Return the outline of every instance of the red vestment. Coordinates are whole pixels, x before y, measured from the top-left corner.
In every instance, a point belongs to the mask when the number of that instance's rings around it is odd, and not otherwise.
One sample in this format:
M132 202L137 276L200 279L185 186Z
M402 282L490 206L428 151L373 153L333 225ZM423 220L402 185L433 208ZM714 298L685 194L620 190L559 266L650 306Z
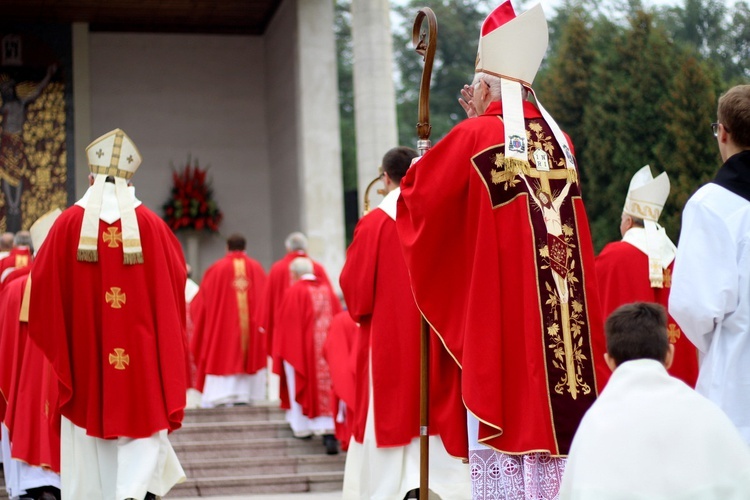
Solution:
M420 378L420 316L411 291L408 273L398 238L395 221L379 207L361 218L355 229L353 240L347 251L346 260L340 276L340 283L350 315L361 326L356 345L356 391L354 437L361 444L364 439L367 413L370 406L369 387L371 382L373 393L374 428L377 447L406 446L419 436ZM443 361L444 373L435 373L442 357L447 357L442 349L434 349L431 383L431 403L434 407L440 395L435 392L438 387L443 394L451 394L444 386L459 376L455 364ZM445 447L449 454L463 457L461 449L467 445L465 433L458 437L458 444L441 435ZM442 419L433 411L430 432L436 435ZM453 421L456 426L465 425L465 413L461 412ZM456 398L454 407L461 411L460 400Z
M292 279L289 267L292 261L298 257L308 257L304 250L298 250L289 252L281 259L274 263L270 270L265 290L260 322L266 333L268 350L270 353L273 343L273 334L275 317L277 310L281 303L285 291L292 285ZM330 286L330 282L326 272L322 265L313 260L313 272L320 282Z
M83 262L76 259L84 210L76 204L63 212L52 227L36 259L31 273L32 285L29 314L29 337L38 344L53 366L59 381L61 414L93 437L104 438L126 437L144 438L164 429L172 431L180 427L184 413L187 384L184 287L186 279L186 268L180 244L161 218L142 205L135 209L143 250L144 264L127 265L123 263L122 231L119 219L111 225L99 219L98 262Z
M652 288L650 284L648 256L635 246L624 241L608 243L596 258L596 270L600 293L600 301L604 318L608 317L615 309L622 305L638 301L658 303L667 308L671 282L673 263L665 270L664 288ZM698 359L695 347L681 331L673 318L668 315L668 333L670 342L676 346L672 367L668 370L671 375L679 378L694 388L698 374Z
M199 290L191 303L191 317L194 329L191 340L191 350L197 367L195 387L202 392L206 375L220 375L253 374L266 367L266 340L259 328L258 317L260 305L266 282L266 275L261 265L242 251L231 251L206 270Z
M18 320L22 305L22 299L27 285L26 276L20 276L16 279L7 283L2 294L7 297L2 313L6 320L3 324L3 338L10 334L16 337L16 348L12 355L13 373L7 404L5 420L12 446L12 457L33 466L44 467L60 473L60 416L58 406L58 392L57 381L53 368L35 342L28 340L28 323ZM9 362L7 352L2 351L2 364Z
M504 132L500 102L492 102L484 115L461 122L408 171L401 184L397 223L416 303L462 370L461 395L468 410L479 419L479 441L501 452L513 454L547 451L554 456L566 455L579 422L610 374L602 358L605 350L589 227L577 180L577 171L566 169L564 156L571 144L560 146L534 104L524 101L529 164L519 165L505 159ZM535 154L547 159L537 167ZM457 434L467 429L455 428Z
M308 279L302 278L287 290L279 308L275 321L277 334L274 341L274 358L288 363L295 369L295 400L302 408L302 414L311 419L320 416L332 416L332 394L330 373L323 354L323 349L332 318L342 310L337 298L329 286L321 283L316 279ZM281 394L288 393L287 387L281 386Z
M336 436L341 444L342 449L346 451L352 434L351 430L354 420L355 388L355 376L356 360L353 355L354 347L358 334L359 328L347 311L342 311L333 317L324 347L324 355L329 367L332 386L334 395L332 409L335 416L339 409L339 400L345 404L346 408L343 423L336 419Z
M13 270L19 270L27 267L31 264L33 257L28 247L21 247L17 248L13 248L8 255L0 260L0 290L4 284L14 277L20 275L20 274Z
M14 290L18 285L9 286L17 280L5 282L6 286L0 293L0 317L4 318L0 325L0 395L0 421L6 422L6 414L8 401L12 399L17 388L16 383L20 367L21 353L23 353L26 336L19 333L19 314L21 303L21 298ZM28 276L29 266L21 269ZM18 280L25 282L26 276L18 276Z

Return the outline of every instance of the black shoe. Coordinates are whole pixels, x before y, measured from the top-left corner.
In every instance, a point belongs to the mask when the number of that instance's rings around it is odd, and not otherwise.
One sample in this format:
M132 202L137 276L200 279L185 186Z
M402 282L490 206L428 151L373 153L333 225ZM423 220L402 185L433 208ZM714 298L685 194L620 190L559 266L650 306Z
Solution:
M416 488L411 490L405 495L404 500L416 499L420 499L419 492L419 488Z
M339 453L339 446L338 441L333 434L327 434L323 436L323 443L326 449L326 454L331 455L335 455Z

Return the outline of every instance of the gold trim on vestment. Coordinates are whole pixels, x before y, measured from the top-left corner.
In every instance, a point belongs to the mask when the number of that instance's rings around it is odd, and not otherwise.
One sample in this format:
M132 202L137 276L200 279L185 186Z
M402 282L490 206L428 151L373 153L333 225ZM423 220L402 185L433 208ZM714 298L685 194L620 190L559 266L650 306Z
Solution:
M247 276L246 262L244 258L233 258L234 273L233 286L235 289L238 308L238 317L240 325L240 345L243 358L243 370L247 363L250 335L249 309L247 304L249 283Z

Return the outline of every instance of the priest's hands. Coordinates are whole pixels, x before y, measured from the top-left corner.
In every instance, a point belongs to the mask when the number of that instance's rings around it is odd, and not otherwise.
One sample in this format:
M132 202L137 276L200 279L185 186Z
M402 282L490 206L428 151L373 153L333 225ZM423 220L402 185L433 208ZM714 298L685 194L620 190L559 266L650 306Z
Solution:
M468 118L473 118L479 115L478 114L473 102L474 88L473 86L465 84L460 91L462 97L458 99L459 104L460 104L466 113Z

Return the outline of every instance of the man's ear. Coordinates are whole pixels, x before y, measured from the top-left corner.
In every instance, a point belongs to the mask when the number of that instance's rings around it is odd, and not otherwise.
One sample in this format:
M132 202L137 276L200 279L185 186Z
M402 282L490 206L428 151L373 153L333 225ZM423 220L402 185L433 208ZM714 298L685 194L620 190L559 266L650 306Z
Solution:
M614 358L610 357L608 353L604 353L604 358L607 365L610 369L612 371L613 371L617 368L617 364Z
M670 343L668 349L668 351L663 362L664 365L667 370L670 368L672 364L674 359L675 345Z

